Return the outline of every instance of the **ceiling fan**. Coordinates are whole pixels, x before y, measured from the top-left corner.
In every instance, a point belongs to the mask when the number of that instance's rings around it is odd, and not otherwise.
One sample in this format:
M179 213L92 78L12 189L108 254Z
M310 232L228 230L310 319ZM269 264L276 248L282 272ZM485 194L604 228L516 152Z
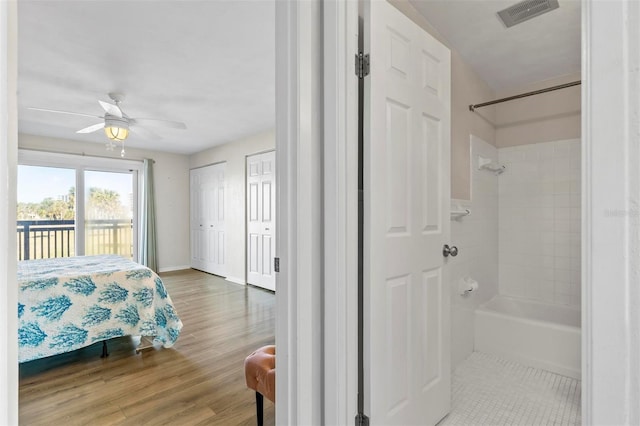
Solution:
M121 110L120 103L125 100L125 95L121 93L109 93L108 95L114 104L98 100L98 103L106 113L102 116L58 110L30 107L28 109L32 110L89 117L102 119L104 121L79 130L75 133L91 133L103 129L108 138L112 141L124 141L127 137L130 130L141 135L142 137L150 139L160 139L160 137L145 127L160 127L176 129L187 129L185 123L173 121L147 118L134 118L130 117Z

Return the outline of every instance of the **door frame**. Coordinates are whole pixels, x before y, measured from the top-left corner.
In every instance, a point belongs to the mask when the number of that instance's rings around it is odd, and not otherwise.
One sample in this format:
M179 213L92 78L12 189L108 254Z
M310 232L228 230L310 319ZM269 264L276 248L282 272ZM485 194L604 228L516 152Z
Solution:
M276 366L278 370L276 424L351 424L357 413L357 195L358 161L357 100L358 82L355 78L353 58L357 49L358 5L357 1L329 2L306 0L300 1L276 2L276 138L277 256L281 259L276 291L276 341L278 348Z
M323 424L322 396L323 388L322 324L323 226L322 188L323 163L322 92L323 85L322 66L322 3L318 0L276 1L276 162L278 166L276 181L277 214L276 223L276 256L280 258L280 270L276 277L276 343L278 350L276 365L278 376L276 383L276 424Z
M324 342L324 424L352 424L357 413L358 371L358 139L358 90L359 82L354 69L354 56L358 50L358 1L330 1L323 4L324 79L324 217Z
M640 354L640 244L640 174L638 170L640 133L640 4L636 1L618 1L612 2L582 1L582 255L582 420L584 424L640 424L640 365L638 361Z
M16 307L17 307L18 293L16 282L17 264L15 253L17 241L15 228L16 224L18 141L17 86L18 71L17 60L18 37L17 22L17 1L1 1L0 6L0 68L0 223L5 232L0 232L0 305L5 316L0 327L0 401L0 424L18 424L18 350L17 337L18 321Z

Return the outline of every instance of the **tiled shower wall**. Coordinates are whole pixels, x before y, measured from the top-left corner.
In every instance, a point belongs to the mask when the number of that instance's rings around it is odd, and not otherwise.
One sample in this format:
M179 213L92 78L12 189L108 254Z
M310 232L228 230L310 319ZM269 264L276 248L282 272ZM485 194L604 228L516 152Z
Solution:
M459 256L446 258L450 268L452 311L452 365L454 369L472 353L474 348L474 312L479 305L489 300L498 293L498 178L493 173L477 169L477 156L489 158L493 161L498 161L498 151L495 147L472 135L470 139L471 169L471 201L452 200L452 210L469 209L472 214L451 222L451 243L459 248ZM458 284L464 277L469 277L479 282L479 289L463 296L459 294Z
M503 148L498 150L499 161L508 169L498 178L499 194L499 291L502 295L528 298L555 304L580 306L580 237L581 225L580 192L581 188L580 169L580 140L573 139Z

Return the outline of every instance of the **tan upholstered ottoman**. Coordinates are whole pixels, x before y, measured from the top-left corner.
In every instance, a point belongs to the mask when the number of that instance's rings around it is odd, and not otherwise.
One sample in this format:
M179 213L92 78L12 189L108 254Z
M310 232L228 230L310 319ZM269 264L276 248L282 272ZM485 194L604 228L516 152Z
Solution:
M247 357L244 362L246 383L248 387L256 392L256 401L257 423L260 426L263 424L263 396L275 403L275 345L268 345L260 348Z

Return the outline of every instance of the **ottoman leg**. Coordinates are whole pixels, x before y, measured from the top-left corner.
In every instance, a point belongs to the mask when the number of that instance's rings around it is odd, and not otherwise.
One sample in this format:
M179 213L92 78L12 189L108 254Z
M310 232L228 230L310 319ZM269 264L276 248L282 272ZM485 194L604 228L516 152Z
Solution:
M257 425L259 426L263 426L263 395L256 391L256 400L257 420Z

